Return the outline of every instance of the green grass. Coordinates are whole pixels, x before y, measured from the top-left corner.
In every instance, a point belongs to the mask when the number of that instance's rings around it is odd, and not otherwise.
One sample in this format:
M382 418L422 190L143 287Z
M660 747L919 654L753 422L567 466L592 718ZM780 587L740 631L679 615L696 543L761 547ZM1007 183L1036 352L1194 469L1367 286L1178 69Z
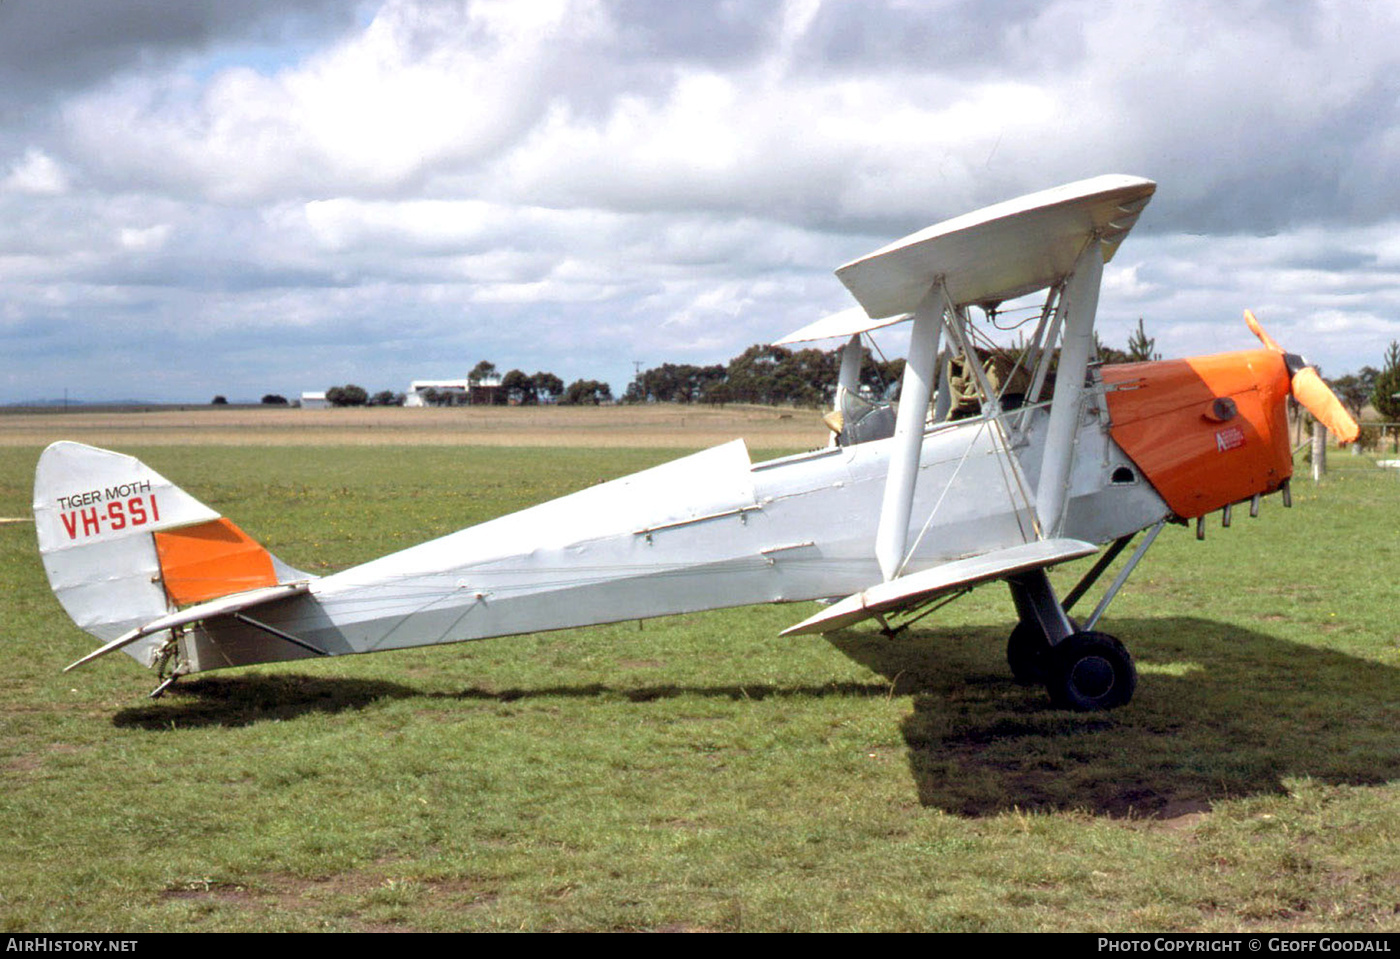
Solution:
M1128 643L1142 672L1135 702L1111 715L1076 715L1049 710L1043 691L1012 684L1002 656L1012 610L1003 587L984 587L891 641L864 627L825 640L776 636L810 607L761 607L420 650L207 674L149 702L153 677L121 655L64 676L61 667L92 647L51 599L28 524L0 526L0 925L7 930L895 930L1400 930L1400 478L1337 456L1327 483L1295 482L1295 510L1268 499L1258 521L1240 515L1199 544L1189 530L1169 527L1101 626ZM366 449L163 448L131 451L230 517L289 562L313 570L335 569L673 456L665 451ZM26 516L36 449L0 453L0 516Z

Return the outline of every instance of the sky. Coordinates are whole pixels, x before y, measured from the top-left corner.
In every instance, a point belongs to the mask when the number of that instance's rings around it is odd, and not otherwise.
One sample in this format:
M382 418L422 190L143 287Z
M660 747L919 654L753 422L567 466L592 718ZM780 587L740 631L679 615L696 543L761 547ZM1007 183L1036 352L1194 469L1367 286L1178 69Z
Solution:
M1381 364L1400 318L1400 5L1354 0L1117 0L847 0L488 0L0 0L0 404L55 398L205 402L218 393L236 402L345 384L403 391L413 379L464 377L478 363L606 381L621 395L638 365L718 363L853 303L832 272L839 265L943 219L1022 194L1108 172L1156 180L1155 197L1105 273L1097 327L1104 343L1124 346L1139 317L1165 357L1255 346L1240 315L1250 307L1276 339L1334 376Z

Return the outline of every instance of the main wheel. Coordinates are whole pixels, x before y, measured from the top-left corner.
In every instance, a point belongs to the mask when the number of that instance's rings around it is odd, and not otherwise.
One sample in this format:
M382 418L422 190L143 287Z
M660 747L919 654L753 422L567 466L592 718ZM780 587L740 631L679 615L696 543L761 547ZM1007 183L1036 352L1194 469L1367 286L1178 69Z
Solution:
M1136 684L1136 671L1129 652L1116 638L1104 633L1086 631L1073 634L1051 649L1044 658L1046 689L1055 707L1083 711L1109 710L1126 704L1132 699Z
M1012 631L1008 639L1006 656L1014 681L1021 685L1037 685L1043 683L1045 678L1044 660L1051 648L1047 638L1036 624L1021 621Z
M1037 624L1020 621L1008 637L1006 656L1014 681L1021 685L1039 685L1045 682L1045 658L1051 649L1049 640ZM1076 620L1070 619L1071 626L1077 631L1079 627Z

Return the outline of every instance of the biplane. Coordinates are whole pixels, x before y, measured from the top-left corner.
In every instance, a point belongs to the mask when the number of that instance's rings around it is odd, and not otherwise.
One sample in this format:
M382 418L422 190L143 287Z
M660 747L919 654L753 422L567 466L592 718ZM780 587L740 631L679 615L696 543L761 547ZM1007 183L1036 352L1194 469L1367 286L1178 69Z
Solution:
M498 518L340 572L317 576L289 567L231 522L134 458L71 442L54 443L40 457L33 500L39 544L52 588L76 623L103 643L68 669L120 650L159 672L158 694L181 676L213 669L464 641L761 603L824 602L784 634L825 634L870 619L892 633L980 583L1006 582L1017 619L1007 641L1007 663L1018 682L1043 684L1056 707L1105 710L1129 702L1137 680L1131 656L1118 640L1095 627L1166 522L1198 520L1279 491L1287 499L1292 466L1284 403L1291 394L1343 440L1355 437L1355 425L1311 367L1273 342L1249 316L1264 348L1208 357L1117 365L1093 363L1095 317L1102 273L1154 194L1152 180L1107 175L1015 199L932 226L840 267L835 273L859 304L777 341L844 339L830 444L809 452L755 464L738 440ZM896 405L862 395L858 385L864 336L901 321L911 332ZM1009 301L1042 293L1026 316L1035 321L1012 370L997 369L976 345L977 325ZM1145 534L1086 619L1072 619L1071 610L1140 532ZM1105 552L1062 599L1046 570L1097 552Z

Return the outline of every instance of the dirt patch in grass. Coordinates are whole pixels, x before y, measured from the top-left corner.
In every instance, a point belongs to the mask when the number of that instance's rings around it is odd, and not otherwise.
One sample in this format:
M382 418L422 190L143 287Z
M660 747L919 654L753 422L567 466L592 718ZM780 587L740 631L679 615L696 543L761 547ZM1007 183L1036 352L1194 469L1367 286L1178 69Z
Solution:
M23 755L6 760L0 767L4 772L18 774L33 773L42 767L39 759L32 755Z
M361 931L416 931L412 922L396 919L381 922L364 915L385 904L381 900L402 900L401 905L410 910L426 908L464 910L486 907L500 899L496 888L479 880L458 878L406 878L375 869L308 878L281 874L252 877L248 882L221 881L199 878L175 882L158 894L161 901L212 904L244 910L251 916L273 914L318 924L335 917Z
M1210 803L1204 800L1176 800L1168 803L1151 822L1157 827L1169 832L1184 832L1194 829L1207 819L1212 810Z
M487 907L499 900L499 894L495 887L479 880L455 878L405 878L372 871L347 873L307 880L283 876L267 880L265 885L280 911L292 913L322 913L336 910L336 902L342 915L362 931L417 931L411 922L395 919L380 921L365 918L364 914L380 904L375 901L381 898L398 899L406 909L449 909L457 911Z

